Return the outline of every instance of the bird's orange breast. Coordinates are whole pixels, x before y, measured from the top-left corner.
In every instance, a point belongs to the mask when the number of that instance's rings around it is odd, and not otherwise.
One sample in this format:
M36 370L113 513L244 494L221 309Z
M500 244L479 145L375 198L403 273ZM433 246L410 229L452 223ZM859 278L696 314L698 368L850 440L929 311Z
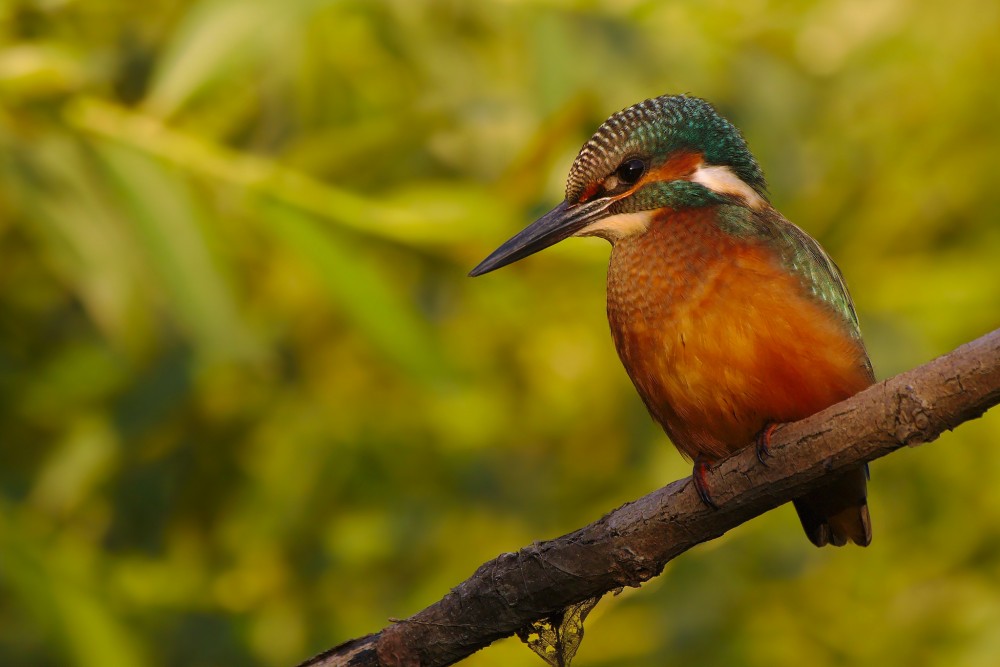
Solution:
M774 252L759 242L736 239L713 228L701 210L659 218L644 235L618 242L612 253L608 282L608 314L615 343L623 363L649 409L681 451L688 456L719 457L745 446L766 423L791 421L808 416L865 388L872 381L864 349L843 317L807 292L799 278L783 269Z

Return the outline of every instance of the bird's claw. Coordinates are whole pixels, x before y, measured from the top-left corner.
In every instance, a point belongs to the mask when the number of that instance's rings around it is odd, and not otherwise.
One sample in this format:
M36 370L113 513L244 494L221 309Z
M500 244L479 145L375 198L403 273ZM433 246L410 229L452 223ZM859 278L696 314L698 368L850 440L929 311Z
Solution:
M709 507L716 510L719 508L712 498L707 482L707 474L709 467L715 462L700 456L695 459L692 477L695 488L702 502Z
M771 438L778 424L774 422L769 422L755 437L755 449L757 458L760 463L766 467L768 465L766 459L772 456L770 445Z

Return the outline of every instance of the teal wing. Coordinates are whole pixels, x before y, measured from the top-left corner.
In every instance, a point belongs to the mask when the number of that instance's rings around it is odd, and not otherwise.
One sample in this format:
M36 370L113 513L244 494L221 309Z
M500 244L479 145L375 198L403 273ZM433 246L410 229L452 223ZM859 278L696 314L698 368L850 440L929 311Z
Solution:
M855 308L842 273L839 268L817 242L794 224L783 220L777 230L782 248L782 259L791 272L799 276L809 291L816 297L829 305L844 317L852 326L859 338L860 336L859 324Z
M722 206L719 210L719 223L724 230L740 238L756 237L775 249L781 261L790 272L802 280L803 288L843 317L852 335L864 349L857 314L842 273L817 241L769 207L762 211L754 211L742 206ZM865 362L870 375L874 376L866 352Z
M792 223L775 213L778 219L771 221L771 227L782 261L792 273L800 277L805 288L815 297L827 304L842 316L849 325L853 336L864 349L856 310L842 273L839 268L816 240ZM865 360L870 374L874 377L866 351Z

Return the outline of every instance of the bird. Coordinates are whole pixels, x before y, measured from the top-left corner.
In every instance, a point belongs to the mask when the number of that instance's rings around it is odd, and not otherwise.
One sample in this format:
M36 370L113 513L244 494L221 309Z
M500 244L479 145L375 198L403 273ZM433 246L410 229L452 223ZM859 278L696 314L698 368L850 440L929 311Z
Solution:
M468 274L476 277L522 259L571 236L596 236L612 244L607 277L607 314L614 344L622 364L649 412L683 456L693 461L693 481L704 503L715 508L705 474L716 461L742 448L754 445L763 464L770 455L769 442L776 425L805 418L874 384L874 372L861 335L857 314L842 273L818 242L771 206L763 172L738 128L702 98L685 94L653 97L611 115L582 147L568 172L564 201L504 243ZM817 546L869 545L872 535L867 498L868 469L865 465L822 481L821 486L792 501L809 540Z

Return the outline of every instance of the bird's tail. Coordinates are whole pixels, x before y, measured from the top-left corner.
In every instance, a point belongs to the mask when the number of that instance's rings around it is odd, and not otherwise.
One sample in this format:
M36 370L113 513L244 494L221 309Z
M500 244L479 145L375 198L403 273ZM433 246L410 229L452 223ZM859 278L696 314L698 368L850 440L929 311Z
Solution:
M870 517L867 505L867 466L862 466L828 482L821 487L794 501L794 505L804 529L811 542L817 546L831 545L842 546L849 541L861 546L866 546L871 542L872 534Z

